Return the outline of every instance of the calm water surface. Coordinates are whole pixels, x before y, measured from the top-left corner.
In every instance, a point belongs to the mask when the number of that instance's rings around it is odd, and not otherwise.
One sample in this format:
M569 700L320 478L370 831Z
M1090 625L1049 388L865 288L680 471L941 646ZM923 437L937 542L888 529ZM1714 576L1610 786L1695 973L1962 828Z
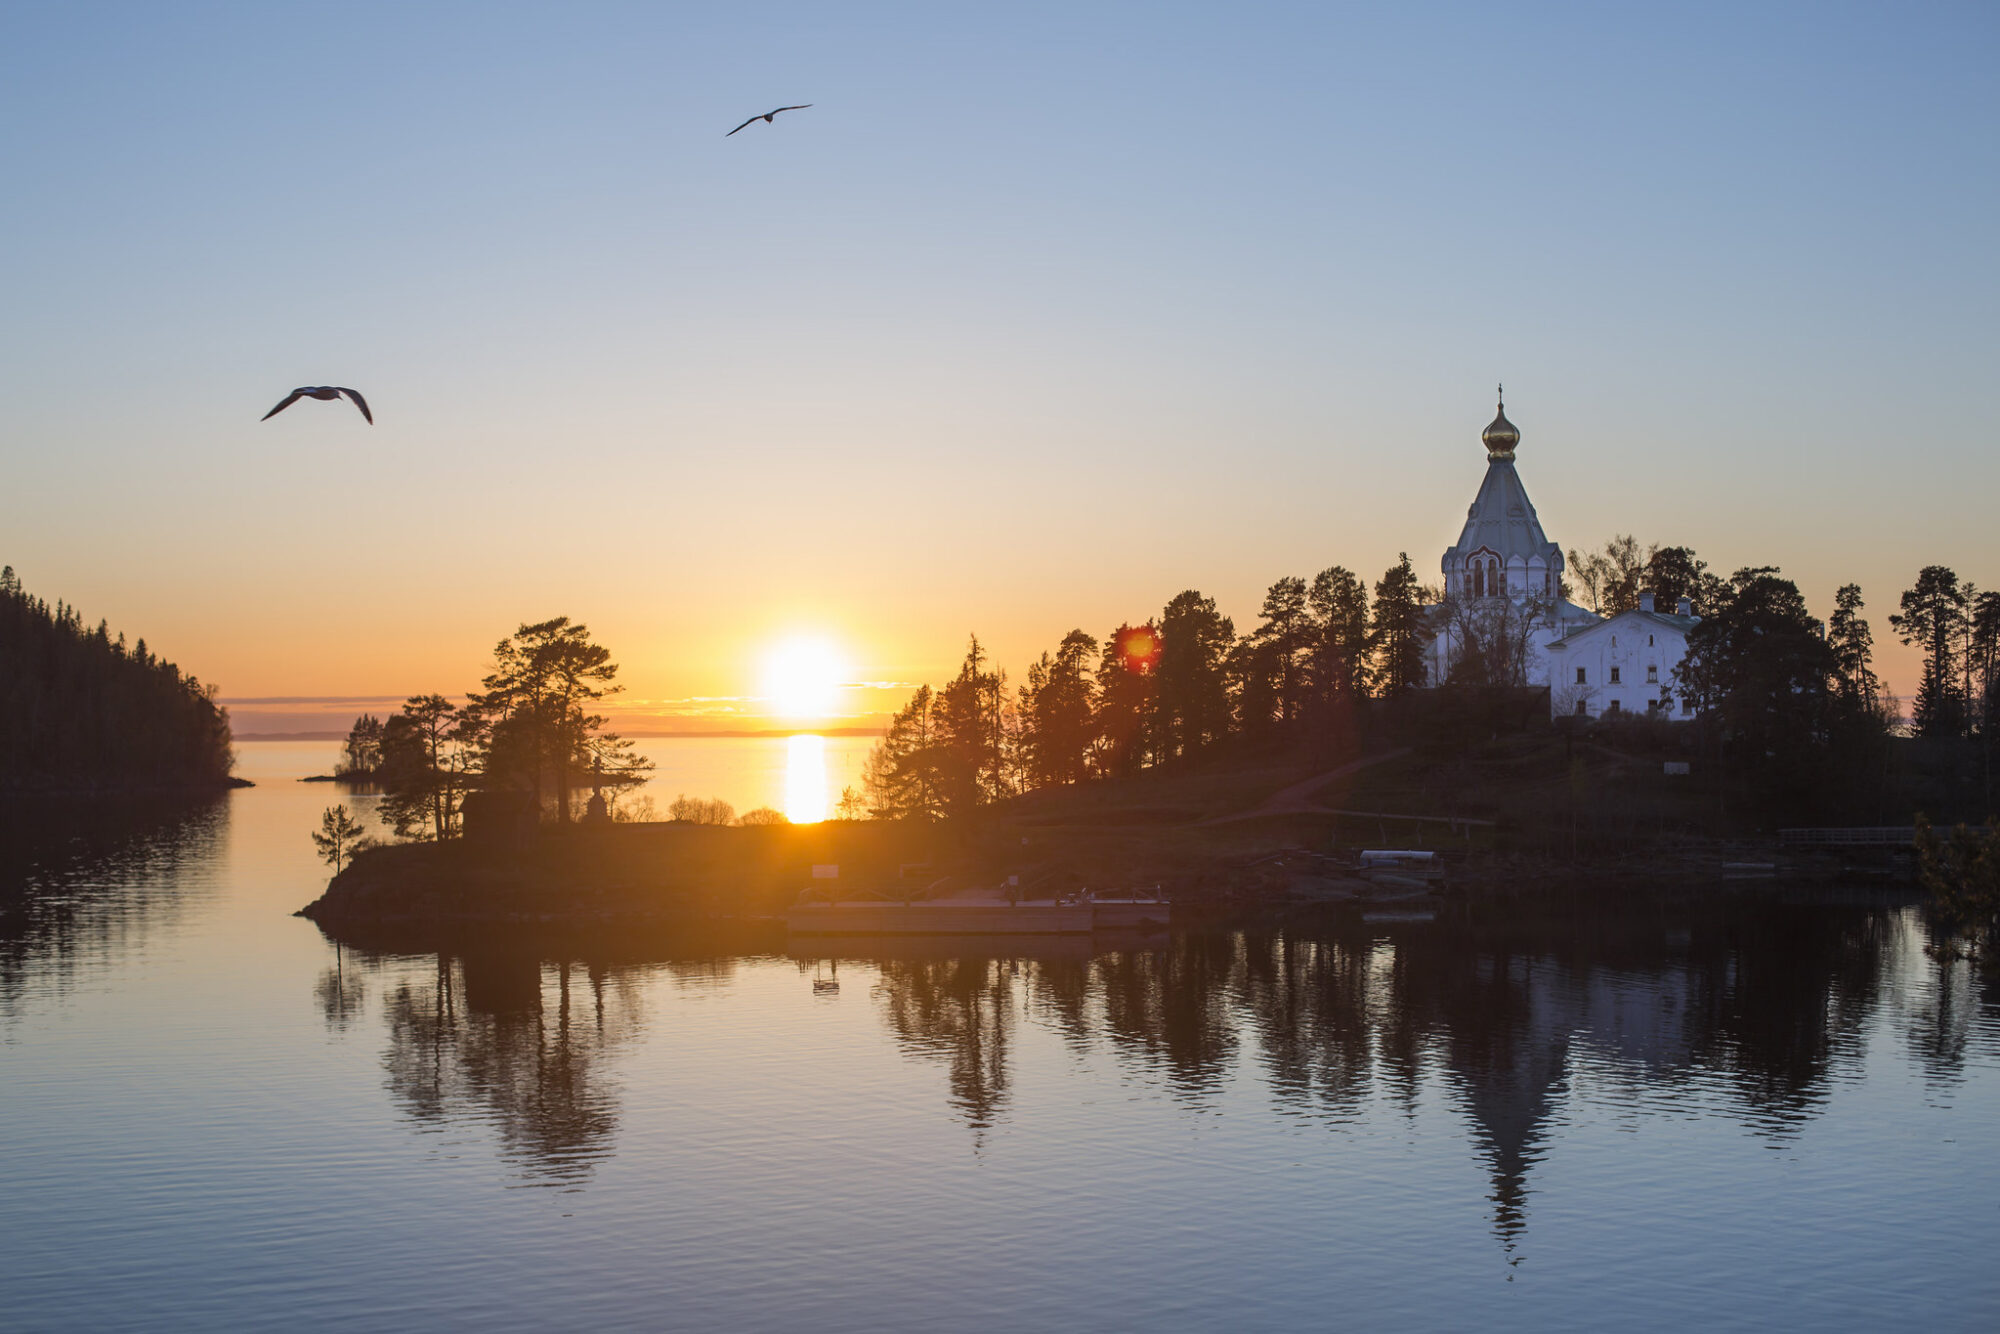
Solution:
M1330 919L1268 931L1013 947L855 943L818 958L776 937L332 942L291 913L324 883L306 834L335 790L281 780L323 768L324 747L245 747L261 786L192 810L13 809L0 828L0 1324L12 1328L424 1327L1213 1328L1993 1327L2000 1320L1999 999L1963 966L1931 963L1913 910L1734 897L1723 902L1376 926Z

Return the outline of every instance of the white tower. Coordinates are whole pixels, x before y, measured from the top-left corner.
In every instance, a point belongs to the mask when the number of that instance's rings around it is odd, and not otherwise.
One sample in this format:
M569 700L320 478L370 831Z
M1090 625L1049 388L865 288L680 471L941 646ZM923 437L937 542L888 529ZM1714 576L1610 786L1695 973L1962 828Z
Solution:
M1450 678L1467 624L1474 622L1517 640L1522 678L1529 685L1549 685L1546 645L1599 618L1561 598L1564 561L1560 546L1547 538L1514 464L1521 433L1504 415L1504 388L1495 420L1481 433L1489 464L1457 542L1446 550L1440 563L1446 604L1434 610L1435 634L1427 660L1429 682L1436 685Z

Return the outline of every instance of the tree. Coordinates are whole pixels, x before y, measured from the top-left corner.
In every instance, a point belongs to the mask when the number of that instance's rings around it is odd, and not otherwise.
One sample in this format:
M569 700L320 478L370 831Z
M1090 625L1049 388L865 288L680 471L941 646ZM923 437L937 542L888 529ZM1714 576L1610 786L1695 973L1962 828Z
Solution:
M631 784L642 780L652 763L633 754L622 738L603 730L605 719L589 711L590 706L623 690L615 681L618 668L605 647L592 642L586 626L561 617L523 626L496 646L494 670L483 680L485 693L471 696L470 710L481 720L487 780L529 789L539 811L550 796L560 821L572 819L572 794L577 785Z
M1983 591L1972 601L1969 620L1968 656L1978 709L1977 722L1982 736L1989 744L2000 738L2000 699L1996 699L1996 688L2000 688L2000 592Z
M1835 655L1795 585L1773 567L1739 569L1731 578L1728 597L1689 632L1687 654L1675 671L1675 691L1695 707L1723 757L1736 772L1756 778L1768 793L1781 797L1805 792L1822 776L1820 761L1829 735L1831 685L1836 673Z
M1128 776L1156 758L1154 718L1158 683L1157 670L1160 653L1160 634L1151 621L1141 625L1121 624L1104 642L1096 673L1097 707L1093 723L1094 736L1093 765L1098 772L1112 776Z
M986 656L976 636L972 636L959 674L937 694L932 716L934 773L946 815L963 816L1001 795L1004 785L1003 704L1005 688L1005 673L985 670Z
M872 748L864 767L863 782L872 813L879 818L904 819L937 819L945 813L936 767L935 698L929 685L920 686L903 709L893 716L885 736Z
M1923 568L1915 585L1901 596L1901 612L1888 618L1903 643L1921 647L1926 658L1912 717L1919 734L1927 736L1956 736L1965 732L1966 714L1958 678L1959 646L1966 622L1966 598L1956 573L1944 566L1934 565Z
M384 792L379 814L403 839L445 841L458 833L458 812L469 783L481 721L475 712L455 708L444 696L434 694L409 697L400 713L391 716L383 726L377 775Z
M1448 627L1453 653L1446 684L1475 687L1515 687L1527 685L1530 654L1534 651L1533 632L1537 619L1546 615L1546 604L1536 599L1517 606L1511 598L1481 599L1448 595L1437 609L1437 619Z
M1657 547L1652 548L1646 564L1644 579L1645 590L1655 594L1657 611L1666 612L1674 610L1682 598L1688 599L1697 614L1705 614L1705 609L1719 604L1728 591L1725 582L1708 571L1706 562L1698 558L1692 549L1683 546Z
M1958 824L1945 836L1938 835L1927 818L1919 814L1915 823L1920 882L1932 894L1932 910L1945 943L1942 952L1953 955L1964 952L1991 958L1994 943L2000 936L2000 819L1990 819L1981 830Z
M1097 640L1078 628L1066 634L1053 655L1045 652L1028 670L1027 682L1020 690L1020 715L1023 721L1023 746L1027 779L1030 787L1073 785L1086 779L1093 744L1097 689L1090 672L1090 659L1098 650Z
M1374 660L1374 676L1380 696L1392 697L1424 683L1423 659L1429 631L1421 601L1421 589L1406 553L1399 553L1399 563L1390 569L1376 585L1371 647Z
M835 808L837 819L850 821L864 819L867 814L867 803L861 792L851 785L844 787Z
M1369 650L1368 597L1365 582L1344 567L1333 566L1316 575L1307 593L1308 632L1303 674L1302 714L1307 734L1323 748L1345 740L1351 735L1357 703L1367 695Z
M770 807L759 807L745 812L736 822L742 826L761 826L788 825L793 822L782 812Z
M1879 695L1881 683L1872 669L1872 634L1868 622L1860 614L1864 604L1859 586L1847 583L1836 592L1836 608L1829 620L1827 640L1833 655L1840 696L1846 706L1854 710L1874 711Z
M363 714L356 719L343 745L343 760L336 770L336 776L366 779L372 777L380 766L383 723L371 714Z
M704 799L690 798L684 795L678 795L668 806L669 819L678 822L712 826L728 826L735 820L735 812L731 804L718 798Z
M1233 647L1227 658L1227 675L1235 698L1239 725L1247 732L1265 731L1274 726L1288 732L1295 732L1304 714L1315 628L1305 580L1286 576L1270 586L1261 609L1262 623Z
M322 860L331 865L336 875L340 872L344 861L352 860L353 855L372 845L364 826L352 818L344 804L338 804L324 811L319 830L312 833L312 839Z
M1154 711L1161 757L1170 758L1196 753L1228 734L1231 710L1224 663L1236 639L1232 621L1218 612L1214 600L1190 589L1174 597L1163 610L1159 624L1159 656Z

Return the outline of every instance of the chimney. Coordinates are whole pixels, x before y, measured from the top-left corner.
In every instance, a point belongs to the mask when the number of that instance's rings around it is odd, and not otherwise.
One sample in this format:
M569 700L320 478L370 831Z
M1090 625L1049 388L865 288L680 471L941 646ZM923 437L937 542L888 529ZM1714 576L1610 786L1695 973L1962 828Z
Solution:
M1684 617L1692 616L1692 607L1691 598L1684 596L1677 601L1677 615Z
M1640 610L1650 613L1655 611L1655 595L1651 592L1645 592L1640 595Z

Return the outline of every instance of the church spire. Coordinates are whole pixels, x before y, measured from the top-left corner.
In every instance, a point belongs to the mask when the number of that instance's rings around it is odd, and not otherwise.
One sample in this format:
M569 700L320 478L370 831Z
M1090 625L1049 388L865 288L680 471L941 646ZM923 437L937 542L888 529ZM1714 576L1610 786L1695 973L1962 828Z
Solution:
M1520 439L1520 432L1506 417L1504 411L1504 383L1498 387L1499 402L1495 419L1483 432L1481 438L1488 451L1490 460L1512 460Z

